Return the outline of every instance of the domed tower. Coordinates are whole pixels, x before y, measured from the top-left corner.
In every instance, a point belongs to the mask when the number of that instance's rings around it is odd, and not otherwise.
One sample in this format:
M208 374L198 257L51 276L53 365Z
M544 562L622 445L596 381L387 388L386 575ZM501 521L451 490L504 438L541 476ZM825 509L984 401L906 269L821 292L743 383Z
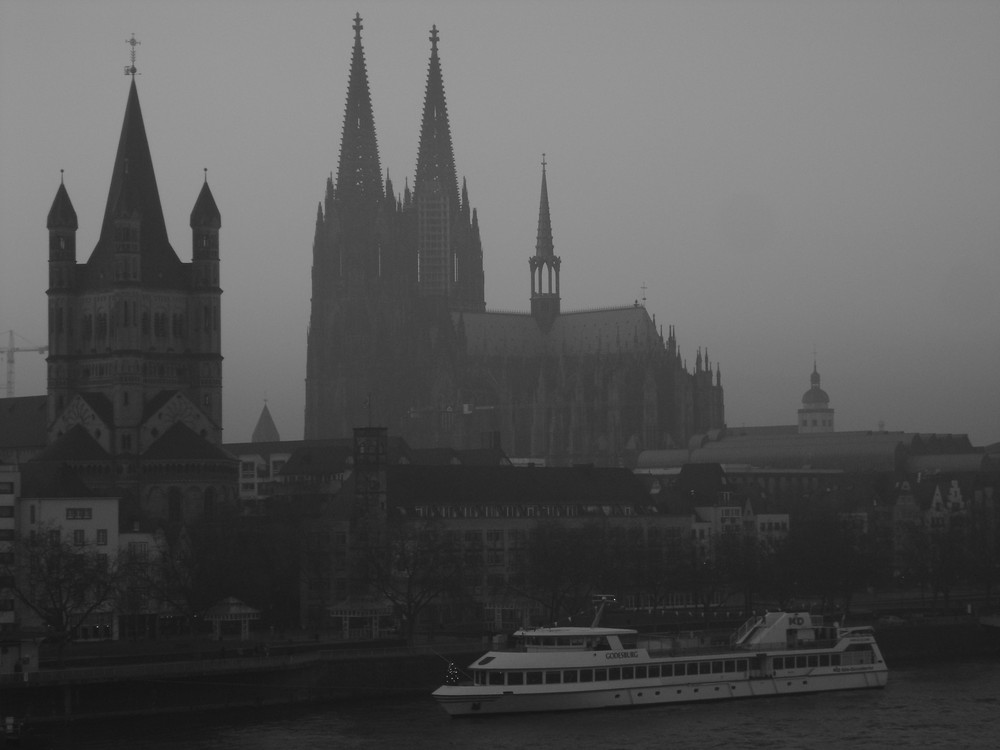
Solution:
M814 360L814 368L810 378L810 389L803 394L801 407L798 411L798 430L799 434L829 432L834 432L834 410L829 407L829 396L820 386L820 377Z

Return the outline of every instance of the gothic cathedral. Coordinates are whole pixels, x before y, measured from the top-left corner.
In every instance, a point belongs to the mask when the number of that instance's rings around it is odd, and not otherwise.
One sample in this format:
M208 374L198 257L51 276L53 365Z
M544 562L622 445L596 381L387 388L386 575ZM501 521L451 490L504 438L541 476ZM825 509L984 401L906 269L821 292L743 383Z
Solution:
M458 183L438 49L439 31L433 30L414 185L397 196L388 177L383 182L362 41L360 16L355 16L355 34L336 183L331 176L317 214L313 252L311 316L307 352L305 439L349 437L355 427L378 424L417 447L502 447L509 456L559 465L586 462L613 465L625 464L641 450L684 444L692 435L725 426L720 373L699 350L694 373L689 373L679 354L672 327L666 339L640 303L575 313L561 311L561 259L554 252L545 163L543 159L536 249L528 264L531 281L530 311L522 314L486 311L482 248L476 209L471 209L466 182Z

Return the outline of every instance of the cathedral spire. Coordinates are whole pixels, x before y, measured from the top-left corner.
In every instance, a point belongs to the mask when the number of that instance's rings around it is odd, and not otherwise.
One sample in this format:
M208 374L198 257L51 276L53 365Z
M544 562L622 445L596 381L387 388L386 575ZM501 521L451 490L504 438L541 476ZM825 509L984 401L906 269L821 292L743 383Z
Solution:
M536 245L536 253L529 261L531 276L531 310L542 329L547 331L560 313L560 273L561 259L554 254L549 206L545 154L542 156L542 177Z
M354 25L355 37L346 103L336 187L337 197L341 202L354 203L381 200L384 194L371 98L361 37L362 24L360 14L356 14Z
M440 61L438 54L438 30L434 25L431 30L430 40L432 44L428 70L414 189L418 194L436 181L441 192L445 195L453 210L458 211L459 197L454 156Z
M542 154L542 175L536 245L536 255L541 258L552 258L554 251L547 184L545 155Z

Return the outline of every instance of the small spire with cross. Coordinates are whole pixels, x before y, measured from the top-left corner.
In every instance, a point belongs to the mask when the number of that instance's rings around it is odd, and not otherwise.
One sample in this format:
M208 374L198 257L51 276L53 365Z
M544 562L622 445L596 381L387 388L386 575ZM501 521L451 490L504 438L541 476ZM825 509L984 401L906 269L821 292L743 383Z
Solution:
M439 35L436 24L432 26L430 40L432 43L432 52L437 52L437 44L439 39Z
M138 71L135 64L136 56L136 46L142 43L136 39L134 32L133 32L130 39L125 42L131 45L130 58L131 62L131 66L125 66L124 71L125 75L130 75L134 78Z
M543 174L545 171L546 166L547 164L546 159L546 155L543 151L541 164L543 168Z
M647 287L644 281L640 286L642 294L641 298L643 307L645 307L646 299L646 293Z
M357 12L355 18L354 22L353 27L355 31L355 38L356 42L360 42L361 38L361 33L363 26L361 20L362 20L359 12Z

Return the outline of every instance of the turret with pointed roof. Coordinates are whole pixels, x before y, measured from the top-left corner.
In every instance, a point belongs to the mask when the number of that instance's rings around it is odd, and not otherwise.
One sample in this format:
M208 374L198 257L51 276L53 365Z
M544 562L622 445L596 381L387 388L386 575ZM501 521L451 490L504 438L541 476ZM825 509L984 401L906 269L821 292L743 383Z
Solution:
M252 434L251 443L261 443L280 442L280 437L268 407L265 401L265 403Z

